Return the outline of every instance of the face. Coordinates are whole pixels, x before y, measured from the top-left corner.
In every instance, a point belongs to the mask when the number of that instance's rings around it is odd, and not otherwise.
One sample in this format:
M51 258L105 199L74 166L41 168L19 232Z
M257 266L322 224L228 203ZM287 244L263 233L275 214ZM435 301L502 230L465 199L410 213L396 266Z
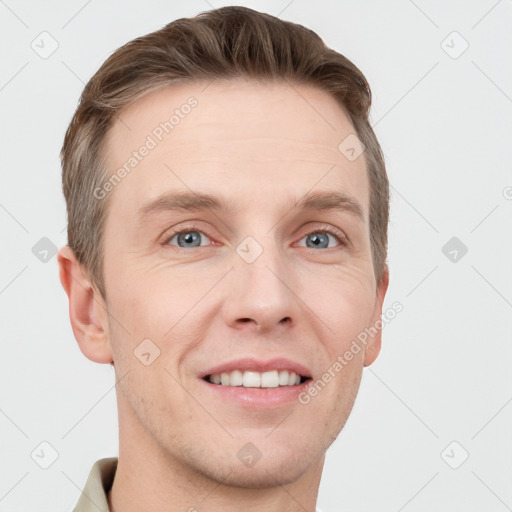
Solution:
M124 166L128 170L109 192L110 206L104 232L104 269L107 303L106 333L117 376L121 437L145 448L146 453L218 481L244 487L283 484L295 481L318 463L341 430L351 410L359 385L363 366L371 363L379 351L380 336L369 341L340 371L333 368L361 332L379 319L386 285L377 286L372 265L369 226L369 190L364 156L349 161L337 147L354 130L345 113L328 94L313 88L236 80L182 85L159 88L126 108L109 133L106 153L111 175ZM314 397L304 392L317 381L325 382ZM331 369L331 379L322 377Z

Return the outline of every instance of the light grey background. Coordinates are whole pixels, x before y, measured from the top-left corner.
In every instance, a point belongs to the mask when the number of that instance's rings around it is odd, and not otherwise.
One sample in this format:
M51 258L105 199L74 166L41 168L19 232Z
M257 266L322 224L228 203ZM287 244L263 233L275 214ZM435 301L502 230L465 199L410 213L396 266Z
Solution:
M384 309L399 300L405 309L383 330L383 350L375 363L364 371L360 392L348 423L328 453L318 503L321 511L512 511L511 262L512 58L511 1L325 1L283 0L240 3L310 27L363 70L374 92L373 124L385 153L392 192L389 247L390 283ZM79 350L69 323L67 298L59 282L56 257L35 245L45 236L58 248L66 243L66 213L61 188L58 152L83 86L110 53L129 40L159 28L174 19L231 3L216 1L26 1L0 0L0 36L1 40L0 99L2 112L0 213L2 248L0 288L2 346L0 361L0 512L72 510L95 460L117 454L118 437L113 368L88 361ZM468 248L467 254L450 252L441 248L454 236ZM47 470L39 466L51 462L52 449L40 443L48 442L59 456ZM59 46L50 56L40 54L52 49L52 37Z

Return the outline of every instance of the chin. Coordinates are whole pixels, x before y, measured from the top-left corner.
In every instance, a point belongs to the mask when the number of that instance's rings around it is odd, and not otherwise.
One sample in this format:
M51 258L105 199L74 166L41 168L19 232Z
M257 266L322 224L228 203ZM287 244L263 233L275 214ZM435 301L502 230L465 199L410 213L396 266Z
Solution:
M316 447L304 445L305 439L303 438L297 441L297 447L283 444L270 446L271 443L267 443L267 447L262 447L261 458L249 466L240 461L237 456L233 457L228 456L230 452L236 454L239 449L237 442L237 448L233 450L225 445L218 453L212 453L207 457L197 457L192 453L188 454L188 464L204 476L223 485L233 487L258 489L269 488L294 483L310 470L315 470L316 465L325 453L324 447L320 442Z
M290 484L300 479L307 471L310 468L306 461L302 461L302 464L298 465L296 459L288 457L288 459L280 461L275 460L266 462L261 459L254 467L242 467L238 464L234 466L226 466L222 469L218 468L208 468L213 471L206 474L209 478L221 484L233 487L257 489L272 488L278 486Z

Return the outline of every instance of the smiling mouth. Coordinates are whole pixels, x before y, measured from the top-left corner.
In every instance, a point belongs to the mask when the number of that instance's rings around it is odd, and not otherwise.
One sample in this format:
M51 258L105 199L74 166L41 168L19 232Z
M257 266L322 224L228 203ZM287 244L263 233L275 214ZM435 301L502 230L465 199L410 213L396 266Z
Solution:
M265 372L246 371L238 370L207 375L203 379L209 383L221 386L226 386L252 388L273 388L293 386L298 386L311 379L309 377L303 376L288 370L273 370Z

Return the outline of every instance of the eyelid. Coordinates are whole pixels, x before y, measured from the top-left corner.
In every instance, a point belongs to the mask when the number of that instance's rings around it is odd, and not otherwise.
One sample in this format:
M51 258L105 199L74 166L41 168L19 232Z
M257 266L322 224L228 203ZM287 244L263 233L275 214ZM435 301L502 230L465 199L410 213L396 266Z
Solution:
M350 243L348 238L343 231L329 224L317 224L314 228L308 229L305 233L300 239L301 240L306 236L314 233L321 232L325 232L337 238L339 242L339 247L346 246Z
M171 240L177 235L185 232L196 231L200 232L205 235L211 240L213 240L213 237L209 235L207 231L202 228L197 224L193 223L181 225L177 226L179 227L169 229L164 232L162 244L167 246ZM182 248L178 246L174 247ZM204 245L200 247L205 247Z

